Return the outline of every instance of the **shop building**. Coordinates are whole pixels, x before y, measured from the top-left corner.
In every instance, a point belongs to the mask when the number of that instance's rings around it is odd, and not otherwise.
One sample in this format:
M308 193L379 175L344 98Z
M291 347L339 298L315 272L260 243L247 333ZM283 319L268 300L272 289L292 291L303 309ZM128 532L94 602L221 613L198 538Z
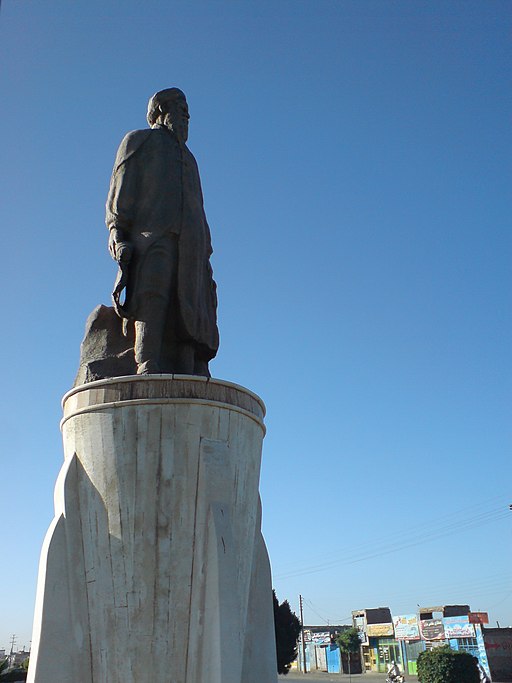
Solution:
M352 611L352 619L354 627L358 629L360 635L362 656L364 670L386 673L393 661L403 670L404 666L404 660L400 643L395 637L392 615L388 606L368 609Z
M418 614L414 613L392 616L389 608L383 607L354 611L352 615L353 624L360 632L362 659L365 670L385 673L393 661L404 671L411 676L417 673L417 660L422 651L443 645L448 645L454 650L464 650L476 657L487 672L491 671L487 657L485 645L482 613L471 613L469 605L448 605L440 606L421 607Z
M492 628L482 627L485 648L489 663L492 679L504 682L512 682L512 628Z

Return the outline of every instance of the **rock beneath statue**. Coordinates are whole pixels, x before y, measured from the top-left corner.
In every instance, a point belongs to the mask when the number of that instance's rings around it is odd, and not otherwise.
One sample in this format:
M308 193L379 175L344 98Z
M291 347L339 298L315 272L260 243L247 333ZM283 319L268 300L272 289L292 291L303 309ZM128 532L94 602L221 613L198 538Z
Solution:
M134 329L133 322L121 319L116 313L113 307L98 305L87 319L84 339L81 344L79 369L74 384L76 386L96 380L127 375L132 375L136 373L136 364L134 354Z

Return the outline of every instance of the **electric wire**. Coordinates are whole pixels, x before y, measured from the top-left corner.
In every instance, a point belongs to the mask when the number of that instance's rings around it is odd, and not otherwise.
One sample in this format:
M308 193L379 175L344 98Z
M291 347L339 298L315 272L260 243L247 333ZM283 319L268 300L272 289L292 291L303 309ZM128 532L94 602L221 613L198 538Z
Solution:
M352 623L352 615L342 618L328 618L319 612L322 608L315 609L314 604L303 596L303 601L310 611L318 617L327 625L342 625L346 622ZM442 588L436 587L436 590L428 590L429 594L434 594L431 599L422 601L418 604L428 605L437 604L464 604L464 596L461 601L455 600L446 601L445 597L445 593ZM392 610L393 614L407 614L411 613L410 602L404 594L399 594L400 603L398 605L389 594L384 603L388 605L395 604L396 609ZM473 606L474 611L489 611L498 605L502 604L506 599L512 595L512 590L507 590L498 601L492 603L481 610ZM488 591L478 591L472 591L472 597L488 594ZM501 591L503 589L497 586L492 592ZM511 584L508 582L503 582L507 587ZM417 600L417 594L415 594L412 599ZM439 591L439 595L436 595L436 591ZM380 598L378 602L383 602ZM403 603L404 607L400 607Z
M376 544L372 542L363 542L357 545L351 545L351 554L340 557L340 552L328 554L332 559L276 575L276 579L284 579L322 571L337 565L348 565L372 559L452 535L457 534L510 517L508 506L509 496L502 495L492 497L478 503L439 517L433 520L428 520L404 531L398 535L394 534L393 540L383 540ZM465 581L458 580L454 592L454 584L445 582L429 586L422 585L421 593L430 597L422 604L445 604L447 590L451 595L449 604L459 604L457 595L461 595L464 602L466 592L471 591L472 598L483 595L494 595L510 586L509 575L502 572L493 574L481 579L476 587L474 577L470 577ZM328 619L323 610L308 599L304 599L308 609L326 624L340 624L351 621L351 616L341 619ZM405 606L405 614L410 608L406 607L407 597L402 590L394 596ZM395 601L391 592L386 595L386 604L391 604ZM507 591L500 600L494 604L499 604L508 598L512 591ZM416 604L418 597L417 588L413 595L411 590L411 598ZM382 605L382 595L380 590L376 600Z
M474 517L477 510L484 507L488 507L489 503L494 503L495 507L501 510L505 508L505 503L509 501L509 494L502 494L497 496L496 495L473 504L464 506L464 508L451 512L433 519L428 519L422 522L416 523L413 528L405 529L401 529L393 534L393 540L399 543L401 537L407 537L413 534L417 537L425 529L428 531L434 525L440 525L446 521L455 519L447 524L448 526L462 522L464 522L472 513ZM386 541L379 543L364 541L358 544L351 544L352 551L370 546L374 549L382 544L387 545ZM334 553L328 553L323 555L326 563L330 557L334 559L339 556L339 550ZM492 511L488 511L479 514L487 514ZM462 516L462 520L458 519Z
M423 594L429 594L429 599L421 600L419 604L427 605L438 604L464 604L465 595L470 589L472 598L483 595L500 593L503 597L498 601L486 606L483 610L476 609L476 611L489 611L512 595L512 589L503 594L502 589L510 587L510 579L508 574L497 574L489 578L485 585L474 590L473 585L470 581L457 585L457 590L461 597L461 601L455 598L446 601L447 590L453 593L453 585L441 583L431 587L422 589ZM387 593L384 603L388 605L394 604L397 608L392 612L396 614L405 614L411 612L410 605L412 601L417 602L418 596L417 591L410 596L401 592ZM342 618L333 618L325 616L324 609L303 596L303 601L307 608L312 612L323 622L327 625L341 625L352 620L352 615ZM377 601L382 602L382 598L380 594Z
M412 540L416 544L417 542L445 536L463 529L470 529L496 519L506 518L510 514L503 510L483 512L478 515L453 522L432 529L426 533L418 533L418 529L412 529L402 534L402 540L398 540L395 534L393 542L370 543L360 544L363 549L367 548L372 550L372 556L376 555L385 554L391 550L398 549L409 544ZM304 568L306 570L337 564L340 558L338 552L336 558ZM351 546L351 553L349 557L353 559L359 559L359 557L368 555L368 551L359 553L354 552L358 546ZM345 553L342 558L345 563L349 559ZM296 569L286 575L295 573Z
M276 574L276 578L283 579L319 572L338 565L347 564L352 564L383 556L413 547L418 545L482 526L486 524L510 517L509 511L501 508L482 512L469 518L460 519L431 528L423 533L418 533L417 529L411 529L402 535L402 540L395 540L390 543L372 543L360 544L361 551L338 556L333 559L312 565L297 568L291 571Z
M327 624L329 624L330 620L326 618L317 612L314 608L310 601L303 596L303 601L314 614Z

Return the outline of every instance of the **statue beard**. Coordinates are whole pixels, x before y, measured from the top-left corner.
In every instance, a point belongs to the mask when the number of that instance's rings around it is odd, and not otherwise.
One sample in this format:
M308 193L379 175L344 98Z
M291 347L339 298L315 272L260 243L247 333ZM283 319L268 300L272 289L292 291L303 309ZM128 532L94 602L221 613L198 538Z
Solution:
M173 132L176 136L180 142L185 143L188 138L188 123L184 123L173 121L170 114L167 113L164 118L163 125Z

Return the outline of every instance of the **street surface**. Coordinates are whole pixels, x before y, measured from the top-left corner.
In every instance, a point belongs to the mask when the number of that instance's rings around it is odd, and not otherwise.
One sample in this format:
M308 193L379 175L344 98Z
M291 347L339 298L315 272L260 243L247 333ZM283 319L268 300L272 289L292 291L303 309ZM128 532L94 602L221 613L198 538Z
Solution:
M349 674L330 674L316 671L305 674L295 672L291 672L287 675L278 677L279 683L318 683L322 681L325 683L351 683ZM386 674L382 673L376 673L372 672L364 674L352 674L351 678L353 683L385 683L386 678ZM417 683L418 680L416 676L407 675L405 681L407 683Z
M278 677L279 683L319 683L322 681L325 683L385 683L386 678L386 674L382 673L376 673L372 672L364 674L351 674L352 682L348 674L330 674L316 671L305 674L295 672L291 672L287 675ZM406 675L405 683L418 683L417 677L412 675ZM492 683L498 683L496 680Z

